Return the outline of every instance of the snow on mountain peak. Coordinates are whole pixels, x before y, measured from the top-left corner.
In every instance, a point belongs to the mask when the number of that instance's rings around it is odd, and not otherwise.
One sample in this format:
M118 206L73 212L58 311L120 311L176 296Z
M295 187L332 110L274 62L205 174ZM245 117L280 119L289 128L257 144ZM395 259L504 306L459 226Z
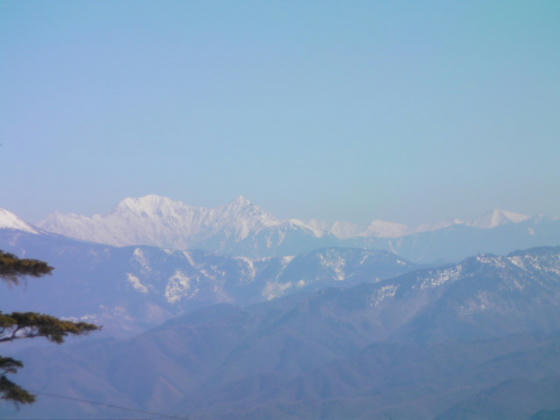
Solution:
M325 234L325 230L318 228L315 224L303 222L302 220L291 218L283 223L293 228L299 228L307 231L312 233L315 237L320 238Z
M39 233L35 229L15 215L15 214L7 210L0 208L0 229L11 229L23 231L35 234Z
M464 225L465 221L461 219L455 218L454 219L443 221L433 224L422 224L415 228L413 233L420 233L434 231L447 228L453 226L460 225Z
M369 225L366 226L344 221L336 221L331 224L327 222L315 219L311 219L306 225L312 228L316 236L321 238L326 232L340 239L347 239L359 237L367 237L394 238L404 236L410 232L408 226L394 222L390 222L377 219L372 221Z
M376 219L366 226L343 222L330 223L312 219L308 223L298 219L279 219L251 202L242 195L227 203L213 208L193 206L154 194L136 198L130 197L121 200L112 211L106 214L89 216L55 213L49 216L37 225L44 230L83 240L104 243L118 246L131 245L151 245L173 249L186 249L194 247L208 247L230 252L242 242L241 249L256 249L264 243L269 250L279 246L293 234L321 238L331 235L339 239L381 238L386 239L400 238L410 234L437 230L460 225L477 228L490 229L509 223L517 223L530 219L525 215L503 210L495 210L473 221L455 219L433 225L421 225L413 230L404 224ZM0 227L12 227L16 225L25 230L34 231L32 227L23 222L17 223L3 215L4 221L0 220Z
M239 195L229 204L234 205L237 207L247 207L253 204L247 198L242 195Z
M376 219L371 222L367 229L362 235L365 236L369 236L385 238L395 238L399 237L404 236L409 232L409 227L403 224L392 222Z
M159 212L159 214L190 207L183 203L169 199L170 198L152 194L136 198L129 197L120 201L116 207L115 211L126 212L131 212L139 214L145 213L146 214L153 214Z
M530 219L529 216L522 214L500 209L495 209L477 218L466 221L458 218L433 224L424 224L417 227L414 231L415 233L419 233L444 229L452 226L461 225L483 229L492 229L510 223L520 223Z
M347 222L339 221L335 221L330 229L330 233L337 237L341 239L346 239L354 237L359 235L363 232L364 228L359 225Z
M474 220L468 223L469 227L470 226L476 227L484 229L491 229L505 224L512 223L519 223L528 220L529 216L519 213L498 209L494 209L493 211L489 212Z
M196 207L158 195L147 195L139 198L126 198L119 202L112 212L104 215L84 216L56 213L48 217L39 224L46 230L84 240L106 243L119 246L145 244L173 248L185 249L201 241L207 240L216 235L239 241L264 228L278 225L282 222L241 196L229 203L215 208Z
M250 232L264 228L280 225L281 221L274 216L268 213L258 206L252 203L243 196L238 196L235 200L213 210L217 218L225 229L229 225L234 227L234 228L240 236L239 239L244 239L248 236Z

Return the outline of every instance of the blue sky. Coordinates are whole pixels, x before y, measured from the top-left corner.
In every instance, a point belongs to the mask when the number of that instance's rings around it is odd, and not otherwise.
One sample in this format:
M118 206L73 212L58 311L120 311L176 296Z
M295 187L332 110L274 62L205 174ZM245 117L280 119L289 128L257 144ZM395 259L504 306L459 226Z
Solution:
M108 211L123 197L157 193L195 205L216 206L242 194L279 217L314 217L364 222L376 217L414 224L457 216L470 217L496 207L529 213L560 216L560 1L306 1L111 1L15 1L0 1L0 174L5 181L0 188L1 206L33 222L56 210L89 214Z

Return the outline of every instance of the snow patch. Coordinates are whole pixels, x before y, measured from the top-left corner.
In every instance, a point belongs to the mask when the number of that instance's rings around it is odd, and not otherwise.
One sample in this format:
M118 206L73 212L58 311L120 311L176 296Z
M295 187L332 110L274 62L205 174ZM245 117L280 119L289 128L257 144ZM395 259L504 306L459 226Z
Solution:
M148 293L148 289L141 281L138 277L131 273L127 273L127 278L128 282L132 285L134 289L144 294Z
M254 280L256 276L256 270L254 266L254 261L251 259L247 257L240 256L233 259L235 259L244 262L247 267L248 272L249 280Z
M285 256L283 257L282 258L282 264L284 267L290 264L295 257L296 256Z
M292 283L290 282L285 283L271 282L267 282L267 283L261 295L268 300L272 300L282 296L286 293L286 291L292 287Z
M493 265L500 268L505 268L506 264L503 258L502 257L498 257L486 255L480 255L476 257L476 260L481 263L486 264Z
M386 298L393 297L395 296L399 288L399 285L386 285L376 290L374 294L370 298L370 306L375 307L379 306Z
M457 265L457 266L439 270L430 270L427 277L423 279L420 285L421 289L438 287L445 283L449 281L457 280L461 274L463 268L461 264Z
M143 269L147 271L151 271L151 267L150 266L147 258L141 248L136 248L133 252L133 256L136 261Z
M200 289L194 288L191 292L191 283L193 279L178 269L168 280L165 291L165 296L168 302L173 304L181 300L185 297L193 297L197 295Z
M192 256L188 251L184 251L183 254L191 266L194 267L196 266L196 264Z
M345 281L345 274L344 270L346 262L343 258L338 255L331 259L327 259L323 254L319 254L319 258L322 265L328 268L333 270L335 276L335 280L340 281Z
M514 257L509 257L510 262L516 266L522 269L522 270L526 270L526 266L525 265L522 257L518 256L512 256Z

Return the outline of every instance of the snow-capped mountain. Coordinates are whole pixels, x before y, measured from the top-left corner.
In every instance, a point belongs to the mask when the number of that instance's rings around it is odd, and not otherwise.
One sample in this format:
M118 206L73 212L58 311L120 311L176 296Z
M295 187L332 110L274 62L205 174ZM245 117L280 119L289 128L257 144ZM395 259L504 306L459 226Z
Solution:
M515 224L530 220L529 216L522 214L500 209L495 209L486 213L479 217L469 220L465 220L458 218L439 222L432 224L424 224L414 227L399 223L376 219L371 222L368 226L361 226L346 222L338 221L329 226L329 224L313 219L308 223L341 239L347 239L357 237L398 238L404 237L412 234L439 230L458 225L463 225L483 229L491 229L508 224Z
M316 219L306 222L296 219L281 220L268 213L242 196L227 204L216 208L197 207L156 195L150 195L138 198L127 198L121 201L112 212L104 215L85 216L74 214L54 213L39 223L40 227L48 231L79 239L121 246L125 245L146 244L183 249L216 239L240 242L268 231L284 231L276 238L281 244L287 231L296 231L315 238L330 236L337 239L364 238L400 238L411 234L442 229L455 225L464 225L478 228L491 229L509 223L519 223L530 219L525 215L497 209L471 221L457 219L432 225L422 225L414 229L404 224L376 219L366 226L340 221L330 224ZM270 244L272 234L268 234L268 248L280 243Z
M37 234L37 230L27 223L25 222L13 213L7 210L0 208L0 229L10 229L22 231Z
M404 224L377 219L372 220L368 225L361 225L344 221L337 221L330 223L316 219L312 219L306 224L321 232L321 236L326 234L331 235L339 239L347 239L364 237L375 238L398 238L415 232L415 230Z
M494 209L494 210L483 215L482 216L467 223L470 226L476 227L484 229L491 229L505 224L514 223L520 223L525 221L529 219L529 216L522 214L500 209Z
M335 221L330 228L326 226L325 230L333 235L338 238L343 239L347 239L359 236L363 232L364 228L356 224L348 222L340 221Z
M138 198L127 198L121 201L112 212L105 215L95 215L91 217L74 214L54 213L38 224L44 229L48 231L79 239L119 246L144 244L179 249L191 248L201 242L217 237L224 240L238 242L267 228L289 225L290 221L282 221L267 213L241 196L228 204L215 208L197 207L156 195L150 195ZM313 232L313 228L308 228L304 225L298 225L305 229Z
M338 221L331 224L314 219L308 222L293 218L285 220L278 219L241 196L228 204L215 208L194 207L168 198L155 195L149 195L138 198L127 198L121 201L112 212L105 215L84 216L75 214L54 213L39 223L40 227L48 231L79 239L119 246L145 244L182 249L199 246L206 244L227 241L239 243L251 238L263 237L267 247L272 248L281 245L285 240L287 234L297 233L309 237L319 238L346 239L363 237L376 238L397 238L413 232L407 225L375 219L366 227L342 221Z
M518 249L560 244L560 220L543 217L531 217L521 214L497 209L473 220L455 219L431 225L423 225L413 228L403 224L375 219L368 226L339 221L330 223L315 219L305 222L298 219L279 219L243 197L239 197L230 203L214 208L197 207L156 195L150 195L138 198L125 198L108 214L88 216L54 213L34 227L6 210L1 212L4 228L55 233L76 239L116 246L147 245L180 250L200 249L223 254L256 258L295 255L326 247L346 247L388 250L412 261L424 263L452 262L480 252L505 253Z
M476 218L468 220L465 220L457 218L432 224L423 224L415 228L411 233L418 233L443 229L456 225L463 225L483 229L491 229L508 224L515 224L524 222L530 219L530 217L524 214L509 211L500 209L494 209Z
M381 220L373 220L370 224L365 231L359 234L359 236L371 237L388 238L396 238L404 236L411 233L409 228L407 225Z

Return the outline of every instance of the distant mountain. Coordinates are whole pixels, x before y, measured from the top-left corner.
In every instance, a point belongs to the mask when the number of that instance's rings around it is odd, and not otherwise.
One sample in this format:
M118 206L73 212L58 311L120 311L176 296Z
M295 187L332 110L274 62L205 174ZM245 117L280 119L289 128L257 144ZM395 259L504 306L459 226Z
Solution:
M37 230L30 225L25 222L13 213L8 211L4 209L0 209L0 230L9 229L21 231L31 233L38 233Z
M544 247L521 251L516 251L505 256L497 256L484 254L466 259L459 263L436 269L423 270L403 275L392 281L382 282L379 286L396 292L386 295L393 301L391 305L422 307L422 311L415 311L414 317L393 334L394 338L417 342L436 342L452 338L458 340L482 339L525 331L554 332L560 330L560 247Z
M401 238L387 239L383 245L378 241L368 243L366 239L363 243L364 247L376 247L389 250L408 259L416 262L433 263L440 262L440 263L457 261L469 255L484 253L504 254L519 249L542 246L554 246L560 244L560 220L538 217L534 217L518 223L505 223L493 228L482 228L461 224L456 224L437 230L428 231L412 234Z
M486 214L472 221L466 222L467 225L484 229L490 229L507 224L512 223L520 223L526 221L530 219L530 217L526 215L498 209L494 209L493 211Z
M326 248L295 256L270 258L227 257L200 250L176 251L145 246L129 247L116 247L75 240L58 235L9 229L0 229L0 249L17 254L44 260L56 268L53 275L39 280L31 280L28 288L11 288L1 283L3 289L1 310L34 310L62 316L87 319L105 325L105 330L117 334L136 332L156 325L171 317L207 305L226 302L243 305L277 298L292 293L307 293L329 286L349 286L364 282L374 282L413 270L419 267L389 252L347 248Z
M288 227L290 222L282 222L251 203L243 197L239 197L230 203L217 208L196 207L156 195L150 195L140 198L127 198L121 201L113 211L106 215L96 215L90 217L73 214L56 213L49 216L38 225L48 231L79 239L119 246L132 245L151 245L179 249L193 248L197 243L213 240L231 240L237 242L244 240L251 234L255 234L271 227ZM303 229L308 228L301 223ZM309 228L310 233L315 233Z
M450 220L441 222L431 225L422 225L416 228L412 233L418 233L443 229L446 228L457 225L463 225L471 227L475 227L481 229L493 229L497 227L509 224L514 224L524 222L531 219L529 216L522 214L500 209L495 209L476 218L469 220L465 220L457 218Z
M494 418L505 418L525 401L527 418L540 411L560 409L556 376L560 378L560 247L545 247L511 253L507 256L479 255L448 266L418 270L394 278L342 289L332 288L308 294L297 294L242 308L227 304L207 307L169 321L155 329L126 341L90 343L56 349L30 350L19 355L28 364L19 379L41 393L56 389L61 394L165 413L187 415L192 419L262 419L383 419L486 418L453 416L448 413L469 413L469 407L480 407L480 413L493 413ZM14 418L65 413L83 418L115 415L109 409L98 411L93 407L64 405L64 409L46 397L35 406L14 414ZM45 360L64 367L68 375L58 375ZM520 395L533 386L544 394ZM520 400L507 406L507 393Z
M403 224L376 219L367 226L363 227L350 223L338 221L330 224L314 219L307 223L297 219L280 220L252 203L241 195L228 204L215 208L196 207L158 195L148 195L140 198L127 198L121 201L112 212L105 215L83 216L75 214L54 213L38 224L47 231L75 238L119 246L144 244L181 249L188 248L200 242L207 241L214 237L221 237L238 242L271 228L284 229L300 229L318 239L328 234L342 240L357 237L397 238L420 232L436 230L455 225L463 225L485 229L490 229L510 223L519 223L530 219L526 215L498 209L492 211L474 220L453 219L452 221L412 228Z
M296 255L327 247L344 247L388 250L414 262L431 264L457 261L477 253L505 253L530 247L560 244L560 220L528 216L503 210L494 210L476 219L468 221L457 219L432 225L423 225L416 228L393 222L374 220L366 227L344 222L326 223L316 220L306 222L296 219L281 220L241 197L225 205L215 208L196 207L155 195L122 200L113 211L105 215L86 216L54 213L34 227L20 220L18 226L25 230L46 231L82 240L116 246L147 245L179 250L196 248L219 254L257 258ZM11 219L5 226L16 226Z

